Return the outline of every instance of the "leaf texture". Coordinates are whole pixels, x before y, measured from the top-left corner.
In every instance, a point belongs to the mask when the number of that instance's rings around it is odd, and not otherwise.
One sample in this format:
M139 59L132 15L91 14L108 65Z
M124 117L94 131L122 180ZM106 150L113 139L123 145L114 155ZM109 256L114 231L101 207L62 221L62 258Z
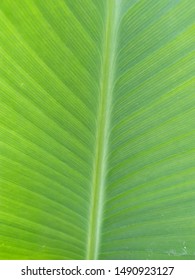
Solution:
M146 0L46 0L1 0L0 7L0 259L195 259L195 124L195 2L191 0L164 0L160 1Z

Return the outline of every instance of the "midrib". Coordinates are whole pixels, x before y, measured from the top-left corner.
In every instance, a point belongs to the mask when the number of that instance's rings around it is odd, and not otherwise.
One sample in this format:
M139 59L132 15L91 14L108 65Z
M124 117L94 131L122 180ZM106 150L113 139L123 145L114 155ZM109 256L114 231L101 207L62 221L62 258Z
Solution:
M117 34L119 15L119 10L120 0L107 0L107 11L105 31L104 39L103 58L102 71L102 75L100 83L100 101L98 118L97 137L96 148L94 166L92 186L92 193L90 213L90 220L88 237L88 241L87 254L86 259L97 259L99 251L100 237L103 208L104 194L105 185L106 167L107 152L109 132L110 120L111 105L114 73L115 65L115 55L117 38Z

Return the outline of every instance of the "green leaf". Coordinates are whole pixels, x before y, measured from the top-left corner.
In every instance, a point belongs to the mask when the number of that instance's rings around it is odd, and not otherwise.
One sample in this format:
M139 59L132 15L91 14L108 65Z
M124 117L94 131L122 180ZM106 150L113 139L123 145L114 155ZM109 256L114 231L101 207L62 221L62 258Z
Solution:
M195 259L195 93L195 0L163 0L159 1L147 0L14 0L1 0L0 5L0 259Z

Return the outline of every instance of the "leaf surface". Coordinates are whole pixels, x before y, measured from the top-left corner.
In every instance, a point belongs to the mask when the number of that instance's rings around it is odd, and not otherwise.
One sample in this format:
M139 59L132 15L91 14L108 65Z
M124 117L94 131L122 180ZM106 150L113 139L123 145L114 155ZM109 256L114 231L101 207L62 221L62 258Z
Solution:
M0 6L0 259L195 259L195 187L195 92L195 2L191 0L164 0L160 1L146 0L49 0L45 1L33 0L2 0Z

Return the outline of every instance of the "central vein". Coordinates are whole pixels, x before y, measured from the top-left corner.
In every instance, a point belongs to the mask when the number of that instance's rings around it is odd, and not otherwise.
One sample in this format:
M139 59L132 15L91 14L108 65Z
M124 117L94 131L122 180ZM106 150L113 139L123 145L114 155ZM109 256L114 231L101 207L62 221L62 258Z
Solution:
M96 259L98 258L102 220L104 198L105 182L106 175L107 155L110 121L112 95L114 80L115 59L117 30L118 28L119 10L120 0L107 0L107 11L105 32L103 54L102 75L100 83L100 101L98 118L97 137L94 168L93 174L92 193L92 197L90 213L90 224L88 238L87 259Z

